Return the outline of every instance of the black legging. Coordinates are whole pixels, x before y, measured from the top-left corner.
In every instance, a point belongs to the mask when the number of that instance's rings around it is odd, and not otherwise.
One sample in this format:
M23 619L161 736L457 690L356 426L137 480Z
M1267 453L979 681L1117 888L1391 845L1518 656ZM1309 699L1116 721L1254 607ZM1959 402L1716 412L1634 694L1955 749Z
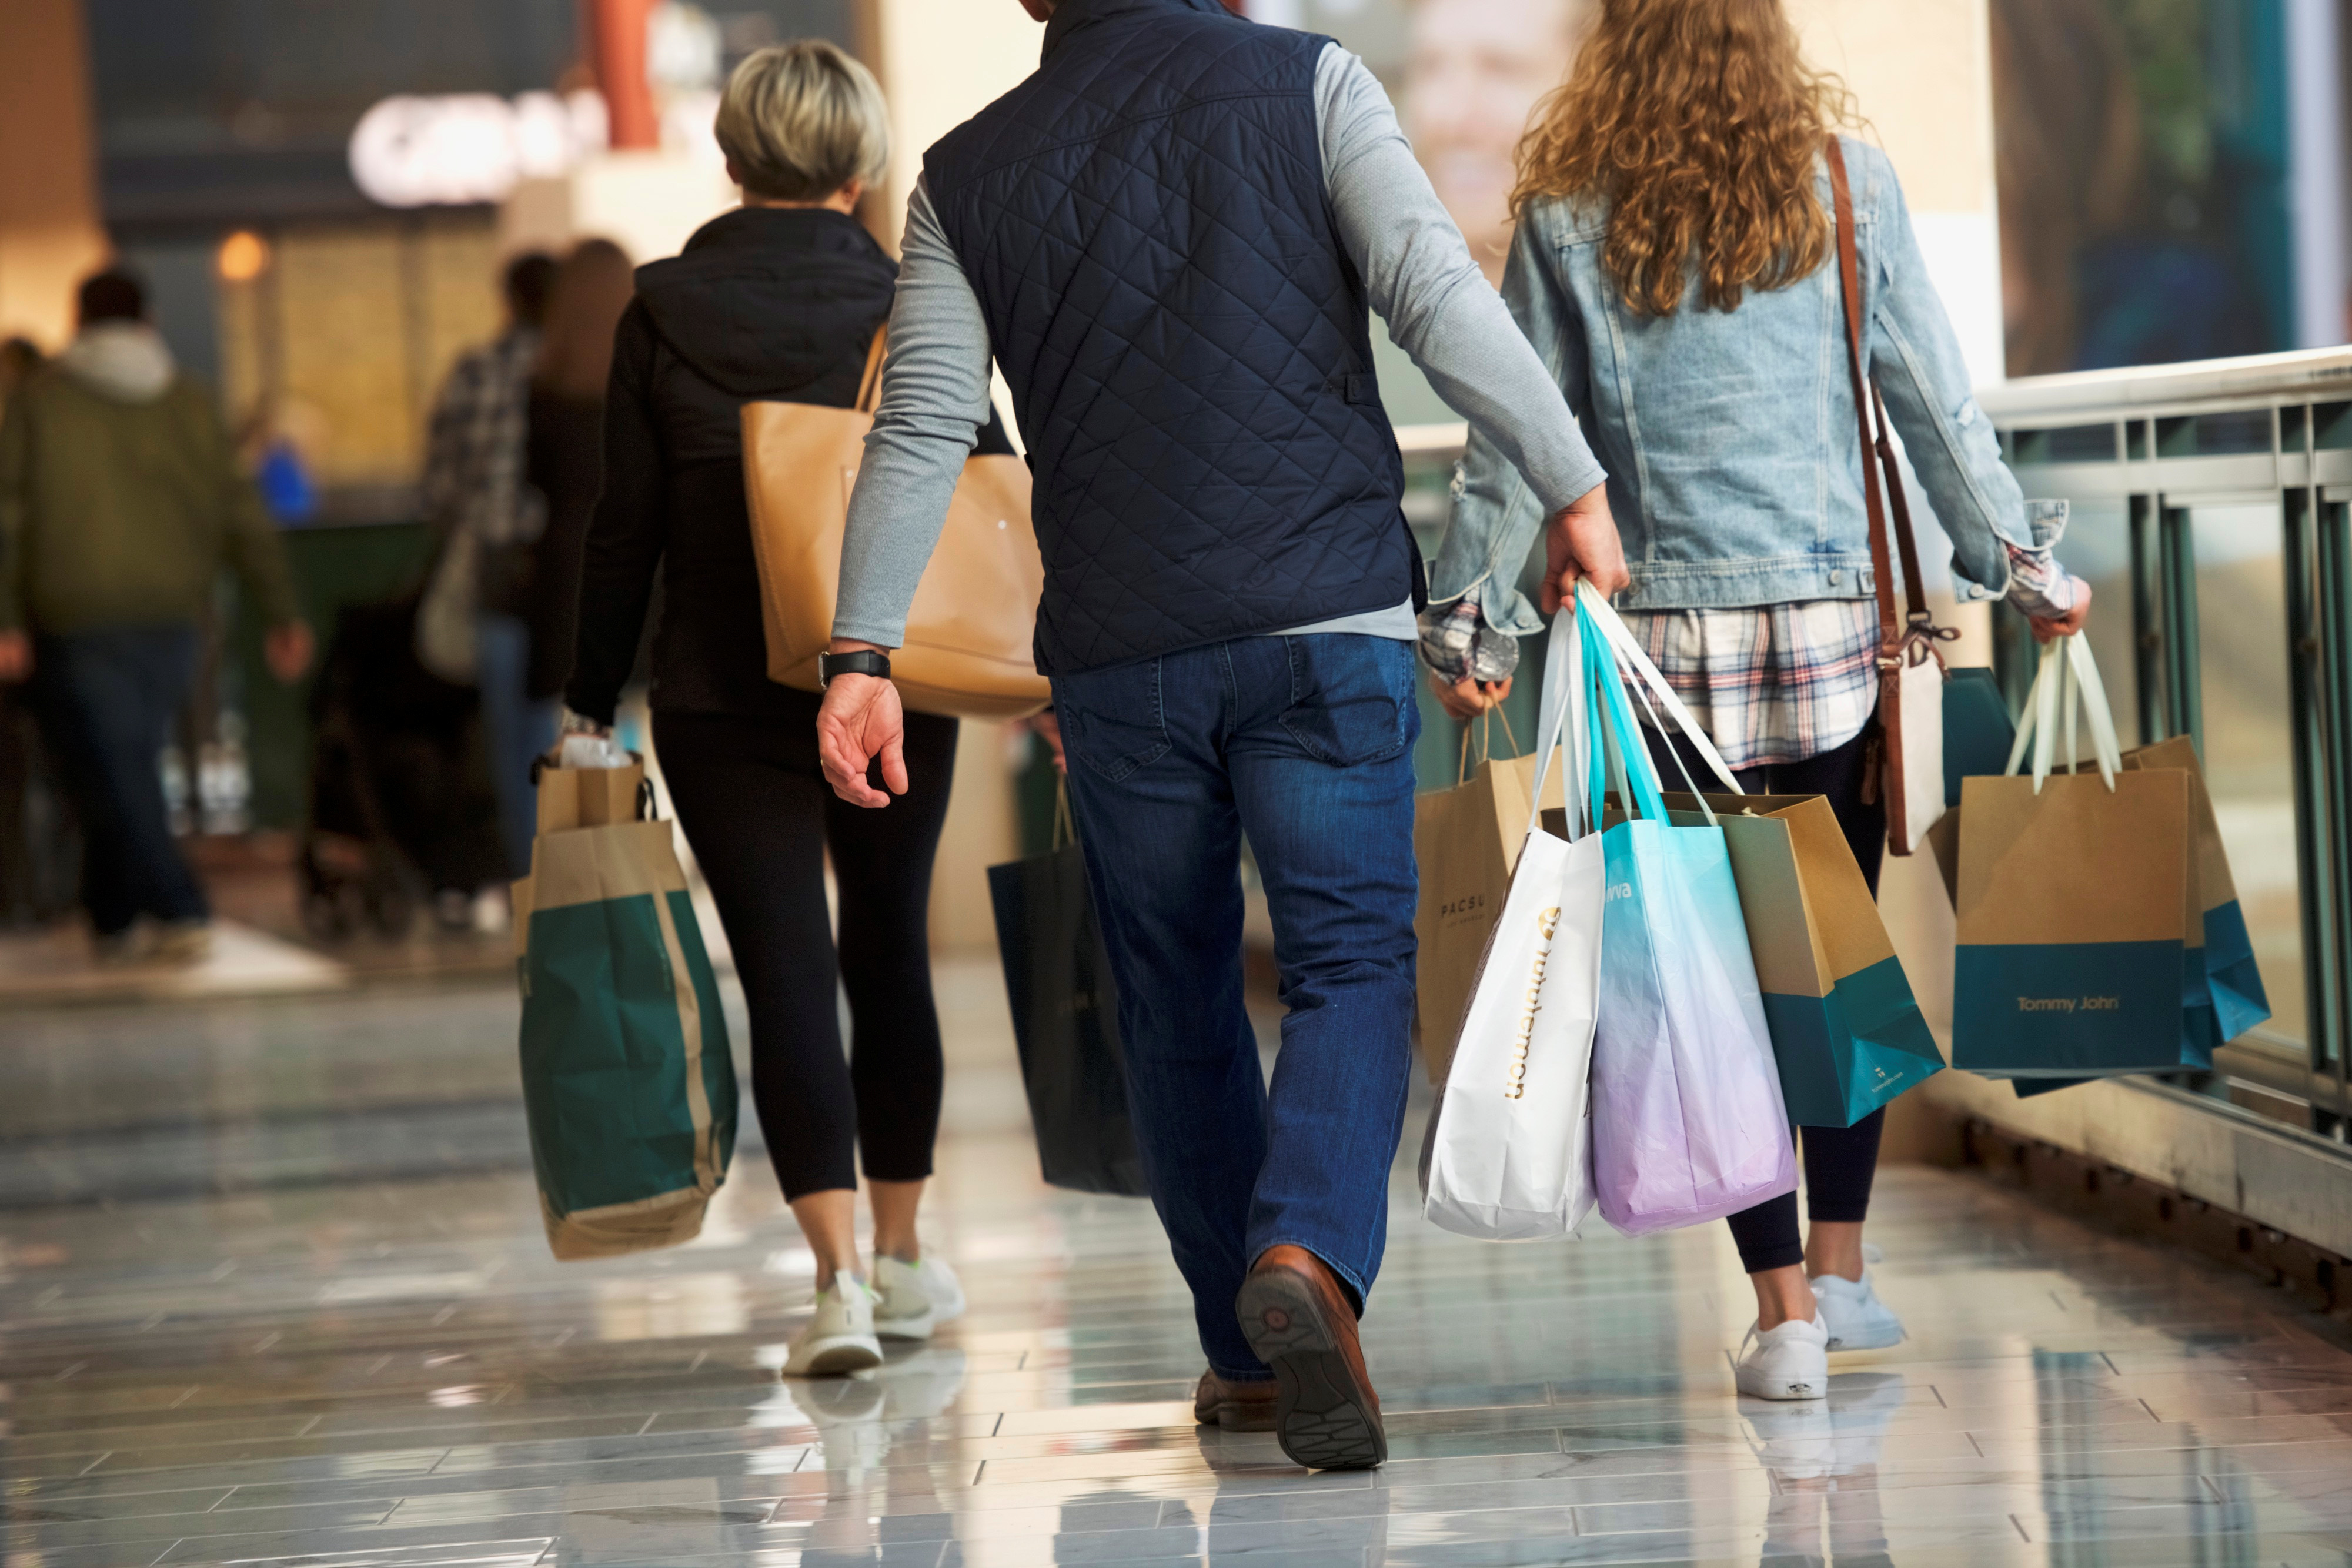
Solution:
M1825 796L1874 896L1886 841L1884 801L1863 802L1867 758L1874 726L1840 747L1798 762L1737 769L1735 776L1748 793ZM1808 1215L1812 1221L1860 1223L1866 1218L1885 1119L1883 1107L1848 1128L1801 1128ZM1744 1269L1750 1274L1802 1264L1804 1252L1798 1224L1796 1194L1790 1193L1729 1217L1728 1221ZM1660 737L1653 730L1644 733L1668 789L1681 789L1682 778L1670 757L1659 753ZM1687 741L1677 736L1675 742L1694 781L1705 789L1710 775Z
M904 739L910 791L877 810L842 802L822 777L814 725L819 699L809 694L792 714L770 717L656 713L655 742L678 820L709 884L749 1004L753 1095L772 1161L787 1198L856 1186L856 1152L870 1180L913 1181L930 1176L945 1070L929 972L928 908L933 861L948 806L959 727L953 719L908 714ZM831 849L840 907L837 967L823 873ZM839 1032L835 973L849 1000L854 1051L845 1063Z

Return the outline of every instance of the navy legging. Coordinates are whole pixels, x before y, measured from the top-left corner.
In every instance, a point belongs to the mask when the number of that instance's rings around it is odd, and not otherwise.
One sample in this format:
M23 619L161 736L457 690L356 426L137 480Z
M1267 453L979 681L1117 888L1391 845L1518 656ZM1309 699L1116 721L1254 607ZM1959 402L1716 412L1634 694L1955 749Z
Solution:
M1883 800L1865 804L1863 796L1873 724L1864 734L1831 751L1797 762L1736 769L1735 776L1748 793L1824 796L1832 809L1873 894L1876 893L1885 843L1886 822ZM1885 1120L1883 1107L1849 1128L1801 1128L1808 1214L1813 1221L1860 1223L1866 1218ZM1728 1221L1744 1269L1750 1274L1802 1264L1804 1254L1798 1221L1796 1195L1791 1192L1730 1217ZM1653 755L1670 789L1681 789L1682 777L1655 731L1644 730ZM1710 775L1686 739L1674 739L1691 778L1704 788Z

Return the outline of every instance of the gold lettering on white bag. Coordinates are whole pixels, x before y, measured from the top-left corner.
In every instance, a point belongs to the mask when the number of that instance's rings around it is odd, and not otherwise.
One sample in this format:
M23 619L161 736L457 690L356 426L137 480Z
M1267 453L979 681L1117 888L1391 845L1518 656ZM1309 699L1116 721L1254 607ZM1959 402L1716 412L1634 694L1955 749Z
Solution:
M1523 1098L1535 1016L1540 1009L1540 989L1561 910L1555 905L1541 912L1538 921L1539 942L1533 960L1507 1076L1505 1099L1516 1101Z

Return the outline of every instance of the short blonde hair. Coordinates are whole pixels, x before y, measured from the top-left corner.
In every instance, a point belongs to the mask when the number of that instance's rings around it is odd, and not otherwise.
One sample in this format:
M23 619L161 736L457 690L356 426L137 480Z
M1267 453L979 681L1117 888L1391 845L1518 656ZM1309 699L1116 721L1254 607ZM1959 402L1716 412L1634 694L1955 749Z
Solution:
M772 200L816 202L829 197L854 181L875 184L888 167L889 145L887 106L876 78L862 64L835 46L824 40L803 40L759 50L739 64L727 84L716 119L716 136L747 193Z

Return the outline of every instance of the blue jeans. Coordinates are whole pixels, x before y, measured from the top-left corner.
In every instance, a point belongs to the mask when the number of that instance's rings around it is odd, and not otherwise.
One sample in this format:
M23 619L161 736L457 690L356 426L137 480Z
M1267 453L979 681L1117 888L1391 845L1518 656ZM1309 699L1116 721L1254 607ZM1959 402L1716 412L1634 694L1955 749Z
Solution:
M536 791L530 776L533 760L554 747L561 706L555 698L534 699L529 694L532 639L528 622L517 616L485 613L477 619L477 677L487 752L499 815L500 830L514 878L528 876L536 826Z
M94 928L100 936L119 936L143 915L170 923L207 919L207 899L173 839L159 758L193 679L198 644L194 628L164 626L112 629L36 637L32 696L66 791L80 818L84 845L82 894Z
M1270 1376L1241 1333L1233 1304L1252 1261L1275 1245L1301 1245L1327 1262L1361 1307L1384 1252L1388 1179L1406 1105L1415 974L1412 744L1420 727L1411 643L1345 634L1244 639L1054 680L1073 800L1097 913L1116 978L1131 1102L1145 1171L1177 1262L1194 1295L1198 1329L1212 1368L1230 1378ZM1245 833L1267 892L1286 1019L1270 1094L1244 1001L1240 851Z

